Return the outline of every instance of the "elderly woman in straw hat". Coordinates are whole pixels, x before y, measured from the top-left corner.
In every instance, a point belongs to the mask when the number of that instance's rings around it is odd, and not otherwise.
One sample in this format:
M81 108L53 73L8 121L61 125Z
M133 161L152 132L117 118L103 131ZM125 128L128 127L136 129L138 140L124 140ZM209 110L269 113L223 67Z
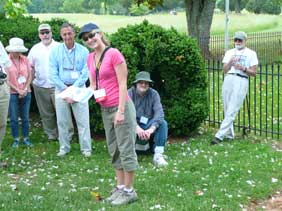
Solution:
M29 50L24 46L24 43L22 39L15 37L9 40L9 45L6 47L6 51L9 52L9 57L11 61L11 66L7 70L8 79L8 83L10 86L10 102L9 106L10 122L11 130L14 141L12 145L13 148L17 148L20 144L19 131L18 112L19 113L22 121L22 126L23 144L29 147L33 146L29 139L29 114L31 98L31 92L30 85L32 77L31 67L28 60L26 56L21 54Z

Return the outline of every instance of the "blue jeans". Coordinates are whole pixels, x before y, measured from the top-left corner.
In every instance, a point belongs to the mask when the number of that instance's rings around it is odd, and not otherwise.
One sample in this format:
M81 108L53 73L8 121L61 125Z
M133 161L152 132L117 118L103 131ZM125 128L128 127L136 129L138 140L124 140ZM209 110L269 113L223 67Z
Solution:
M10 123L12 135L14 139L18 139L19 137L19 126L18 115L20 112L20 116L22 121L22 134L24 138L27 138L29 134L29 114L31 99L31 93L28 93L25 97L21 98L20 99L18 94L11 94L10 97L9 111L10 119Z
M158 128L156 130L153 135L150 139L149 141L152 152L154 152L155 147L158 146L165 146L167 140L168 132L168 125L166 121L164 119L160 124ZM146 125L141 123L138 123L138 124L141 128L145 130L150 128L152 124L152 123L151 119ZM153 141L153 145L152 143Z

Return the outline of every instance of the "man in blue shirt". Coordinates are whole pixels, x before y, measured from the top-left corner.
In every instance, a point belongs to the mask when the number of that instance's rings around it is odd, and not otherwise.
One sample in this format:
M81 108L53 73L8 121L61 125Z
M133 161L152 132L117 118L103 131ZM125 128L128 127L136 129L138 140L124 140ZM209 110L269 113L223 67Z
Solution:
M127 91L134 104L136 109L136 113L137 123L136 131L137 135L136 146L137 153L140 151L146 151L151 149L154 153L153 161L155 165L160 167L168 164L163 156L165 143L166 143L167 139L168 130L167 123L164 119L164 114L163 109L158 92L150 87L150 83L154 82L150 78L150 73L142 71L136 75L136 79L133 86Z
M50 81L54 83L55 87L56 100L56 111L59 136L60 149L57 155L59 156L63 156L70 152L70 141L72 137L72 127L73 129L71 110L72 109L77 126L81 151L84 156L87 157L91 156L91 143L89 119L89 110L88 103L75 102L70 97L60 98L57 95L71 86L76 87L85 87L85 83L88 78L88 71L86 61L89 51L83 46L75 42L75 32L73 26L68 23L64 23L61 27L60 34L64 42L51 50L49 59L50 77Z

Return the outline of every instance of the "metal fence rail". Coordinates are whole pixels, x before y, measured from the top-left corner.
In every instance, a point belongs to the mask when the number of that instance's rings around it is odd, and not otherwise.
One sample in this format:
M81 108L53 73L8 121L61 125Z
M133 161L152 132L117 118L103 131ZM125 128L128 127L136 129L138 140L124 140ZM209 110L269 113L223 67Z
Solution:
M251 49L257 52L258 58L261 64L268 64L280 62L282 61L282 32L259 32L257 33L248 33L247 46ZM224 53L224 35L214 35L210 37L201 37L199 40L199 44L202 50L205 42L209 39L209 52L202 52L205 59L214 60L221 60ZM229 40L229 48L233 48L233 44L234 44L232 35L230 35Z
M280 64L264 65L260 64L258 68L256 77L249 77L249 89L248 94L242 107L236 118L234 126L238 131L245 133L249 131L257 135L274 138L278 139L282 137L281 122L282 122L281 107L282 98L280 89L282 84L281 66ZM222 69L222 65L221 61L209 60L205 62L208 76L208 102L210 106L210 111L206 122L215 127L219 127L224 115L223 110L221 90L224 77Z

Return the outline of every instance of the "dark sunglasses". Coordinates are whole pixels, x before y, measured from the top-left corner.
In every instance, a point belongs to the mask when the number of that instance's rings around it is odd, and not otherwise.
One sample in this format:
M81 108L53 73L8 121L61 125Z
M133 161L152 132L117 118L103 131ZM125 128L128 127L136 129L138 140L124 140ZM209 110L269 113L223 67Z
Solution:
M39 33L42 35L47 34L47 35L51 32L49 31L43 31Z
M243 40L236 38L235 37L234 42L238 42L236 41L241 42L243 41Z
M98 32L91 32L87 34L85 34L82 38L85 43L86 41L87 43L88 39L93 39L91 38L95 37Z

